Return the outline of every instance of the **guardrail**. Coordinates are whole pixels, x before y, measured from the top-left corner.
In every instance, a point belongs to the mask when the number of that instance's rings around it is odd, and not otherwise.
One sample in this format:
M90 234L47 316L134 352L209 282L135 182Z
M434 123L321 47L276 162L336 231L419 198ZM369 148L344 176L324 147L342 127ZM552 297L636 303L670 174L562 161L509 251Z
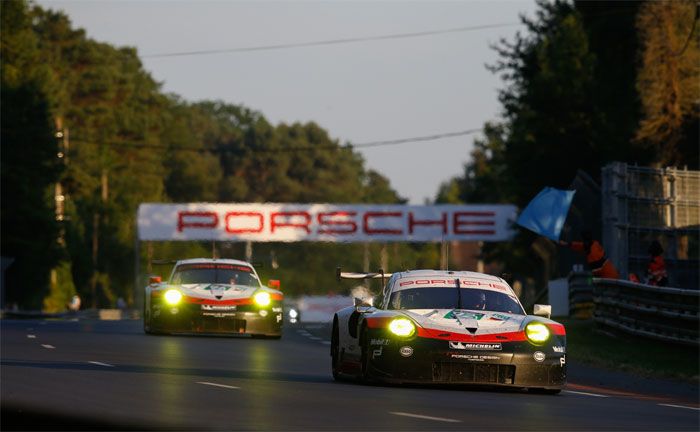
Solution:
M575 318L584 319L588 319L592 318L594 309L593 294L592 273L587 271L573 271L568 275L569 295L569 314Z
M700 344L699 332L700 324L700 290L660 287L620 280L593 278L593 301L595 306L593 319L597 322L633 334L670 342L694 345Z
M140 311L133 309L84 309L76 312L69 311L56 313L50 313L37 310L23 310L19 311L9 310L0 311L0 317L3 319L73 319L77 318L82 319L116 320L139 319L141 315Z

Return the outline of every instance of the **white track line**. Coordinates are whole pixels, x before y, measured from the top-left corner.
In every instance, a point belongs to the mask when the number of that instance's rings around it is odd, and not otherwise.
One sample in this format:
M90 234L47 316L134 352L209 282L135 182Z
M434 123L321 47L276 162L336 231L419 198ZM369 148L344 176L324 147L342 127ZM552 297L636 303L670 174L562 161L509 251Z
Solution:
M568 390L563 390L563 392L568 393L582 395L595 397L599 397L606 398L611 396L598 394L593 393L583 392Z
M95 361L88 361L88 363L100 366L109 367L116 367L113 365L101 362Z
M36 338L36 335L32 334L27 334L27 338L32 339Z
M55 347L51 345L47 344L42 344L41 346L47 349L55 349Z
M435 417L416 414L401 412L388 412L393 415L409 417L422 419L436 421L454 423L462 422L459 420L447 418Z
M657 404L660 406L670 407L679 408L689 409L693 410L700 411L700 408L687 406L670 404Z
M224 388L231 389L240 389L240 387L226 385L222 384L207 382L195 382L198 384L206 385L211 386Z
M331 342L329 341L321 341L322 344L327 345L331 345Z

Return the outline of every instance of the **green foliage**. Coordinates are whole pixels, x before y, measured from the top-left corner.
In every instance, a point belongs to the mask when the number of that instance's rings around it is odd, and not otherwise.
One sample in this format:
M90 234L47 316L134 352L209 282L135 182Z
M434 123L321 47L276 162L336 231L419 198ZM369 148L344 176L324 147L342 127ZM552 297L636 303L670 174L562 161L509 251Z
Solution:
M647 164L653 160L653 151L635 143L633 139L637 129L641 110L636 85L639 46L635 21L640 2L634 1L600 1L596 2L584 1L574 1L575 8L579 13L588 38L589 47L595 58L595 66L593 70L594 91L591 95L592 103L597 114L597 122L592 132L595 141L605 143L606 159L641 164Z
M62 168L56 156L58 148L54 135L52 109L55 103L49 91L51 87L49 72L42 59L37 38L31 28L31 20L26 3L17 1L0 2L2 22L1 44L0 49L3 62L0 90L0 126L2 153L0 175L2 206L0 211L2 255L16 259L8 270L6 299L8 303L20 303L39 309L48 285L48 272L55 264L59 256L56 242L59 228L55 219L53 193L55 183L61 174Z
M543 186L567 187L578 168L593 173L605 158L604 143L595 141L593 133L599 121L591 96L596 91L593 73L595 60L579 15L570 4L562 2L548 3L541 2L536 20L522 19L531 31L527 36L517 35L514 43L503 42L497 47L501 60L492 68L506 79L507 86L500 93L509 132L505 140L505 163L508 168L508 175L518 180L512 182L517 205L525 205Z
M56 313L65 311L73 296L76 295L76 289L73 280L70 263L66 261L61 261L57 267L53 269L51 275L49 295L43 301L43 310L50 313Z
M463 177L452 179L441 186L436 202L441 203L510 203L513 199L514 178L508 174L505 156L505 139L506 135L504 126L487 123L484 127L484 139L475 139L469 163L465 164Z
M606 2L560 1L539 1L536 17L523 19L528 32L516 35L513 41L502 40L496 47L500 59L490 68L504 79L505 85L500 94L504 118L498 123L484 125L484 139L476 141L463 175L445 182L438 192L437 202L511 202L523 207L545 186L567 188L579 169L599 180L601 167L614 160L643 165L670 164L696 166L698 158L698 125L700 81L700 66L697 34L688 40L694 21L694 2ZM521 278L530 276L543 277L530 244L538 237L522 229L512 244L489 244L484 247L483 256L486 261L504 263L505 271ZM686 39L689 43L681 55Z
M654 339L648 339L618 331L598 325L592 320L561 319L556 318L566 326L568 359L598 367L626 371L647 377L660 378L672 378L695 384L698 382L700 367L700 351L698 347L666 343L660 348L660 342Z
M135 213L141 202L341 202L394 203L403 202L383 176L365 168L361 156L349 146L342 146L315 123L271 125L262 114L247 108L218 101L191 103L161 92L160 85L144 70L135 49L115 47L89 39L82 29L74 29L67 15L16 1L2 2L2 254L17 258L9 274L8 301L18 301L22 306L39 308L49 284L49 269L57 267L62 274L70 271L76 290L86 305L111 306L119 296L133 302L141 287L133 287ZM256 256L276 253L283 265L273 273L299 292L328 290L337 264L361 266L364 251L358 246L306 245L256 245ZM166 259L211 256L211 245L196 243L168 243L141 250L142 269L148 269L148 257ZM63 247L56 243L59 232L54 213L53 186L60 181L66 197ZM68 287L54 284L44 304L51 309L61 308ZM238 258L243 256L242 244L222 244L216 249ZM59 145L68 145L66 164L59 164L56 155ZM56 126L65 129L69 138L60 143L53 137ZM329 271L309 279L308 263ZM372 257L378 257L378 246L373 246ZM404 247L410 255L419 249ZM58 265L61 255L67 264Z

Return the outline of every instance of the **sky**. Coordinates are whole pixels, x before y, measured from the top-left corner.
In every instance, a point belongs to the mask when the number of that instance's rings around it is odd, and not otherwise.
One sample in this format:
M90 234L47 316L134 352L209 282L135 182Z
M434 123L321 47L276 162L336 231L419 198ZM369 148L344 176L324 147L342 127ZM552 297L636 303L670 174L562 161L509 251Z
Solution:
M498 91L506 84L484 67L498 60L492 46L502 38L512 41L517 31L523 31L518 15L532 16L536 8L534 1L370 2L253 1L36 1L39 6L65 11L75 26L85 29L89 38L114 45L136 47L146 69L161 84L164 91L176 94L189 101L220 100L259 111L273 124L314 121L341 143L357 144L443 134L481 128L485 122L499 119ZM359 149L369 167L388 177L395 190L414 205L434 200L440 184L462 173L478 133L435 140ZM506 24L492 28L427 35L270 50L164 57L156 55L178 52L230 49L436 31L492 24Z

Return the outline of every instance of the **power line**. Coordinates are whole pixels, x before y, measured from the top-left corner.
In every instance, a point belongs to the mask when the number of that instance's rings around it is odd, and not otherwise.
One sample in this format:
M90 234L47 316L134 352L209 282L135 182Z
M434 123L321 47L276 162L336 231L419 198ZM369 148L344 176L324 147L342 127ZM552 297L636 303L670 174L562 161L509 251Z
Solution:
M482 25L461 27L448 29L383 35L337 39L305 42L244 47L222 49L200 50L177 52L148 54L140 56L143 58L160 58L188 56L248 52L274 50L318 46L345 44L381 40L413 38L453 33L464 32L521 25L521 23L496 23Z
M450 132L432 135L389 140L369 142L350 145L353 148L367 148L385 146L416 142L429 141L452 137L462 136L481 132L483 128L475 128L466 130L454 132Z
M370 148L396 145L419 142L431 141L448 138L468 135L481 132L482 128L474 128L461 131L443 133L423 136L419 136L354 144L350 143L344 146L340 146L335 144L329 145L289 147L273 149L268 148L256 149L247 148L244 150L254 153L281 153L305 151L333 150ZM171 151L180 151L202 153L219 153L234 152L234 148L221 146L210 148L180 147L172 147L161 144L154 144L132 143L112 141L105 143L111 146L118 147L138 149L155 149ZM72 141L78 143L88 143L87 141L83 141L73 138Z

